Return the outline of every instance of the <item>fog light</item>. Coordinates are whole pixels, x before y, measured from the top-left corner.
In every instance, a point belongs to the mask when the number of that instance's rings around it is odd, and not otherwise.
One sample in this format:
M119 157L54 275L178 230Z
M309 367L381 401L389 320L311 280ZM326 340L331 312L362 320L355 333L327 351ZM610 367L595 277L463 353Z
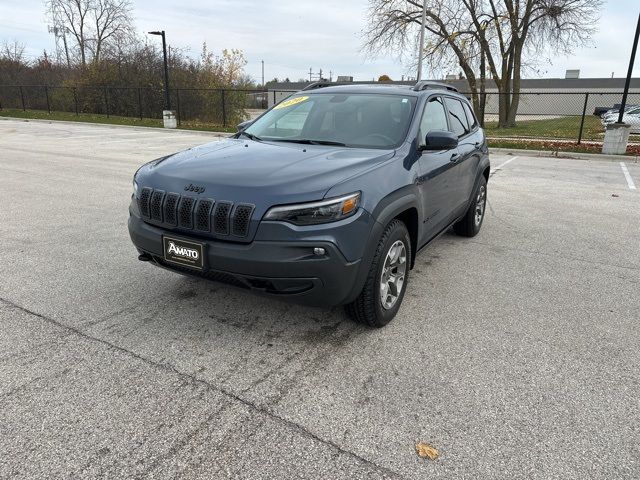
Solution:
M313 251L316 256L321 256L325 255L325 249L321 247L315 247Z

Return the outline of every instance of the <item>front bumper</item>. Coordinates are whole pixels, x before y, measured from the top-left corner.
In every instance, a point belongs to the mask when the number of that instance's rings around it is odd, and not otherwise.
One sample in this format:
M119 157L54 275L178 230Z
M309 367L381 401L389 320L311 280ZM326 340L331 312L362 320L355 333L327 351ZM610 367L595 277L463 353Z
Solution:
M288 238L274 241L255 239L249 244L224 242L178 232L168 231L148 224L131 211L128 224L130 236L139 253L159 266L181 273L229 284L261 294L270 295L308 305L321 306L333 306L351 302L362 289L361 259L348 260L336 244L326 239L317 240ZM202 271L167 263L163 255L162 238L164 234L205 244L204 267ZM318 256L313 253L314 247L325 248L325 255Z

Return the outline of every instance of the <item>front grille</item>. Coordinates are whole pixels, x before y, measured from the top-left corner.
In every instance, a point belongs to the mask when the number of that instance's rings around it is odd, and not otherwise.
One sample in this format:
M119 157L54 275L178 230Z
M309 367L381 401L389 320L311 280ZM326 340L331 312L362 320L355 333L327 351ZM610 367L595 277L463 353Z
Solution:
M189 196L182 196L176 193L168 193L162 190L156 190L146 187L141 189L138 201L140 213L149 223L213 234L212 236L232 236L240 238L248 237L255 206L250 204L238 204L234 206L233 202L206 198L200 199Z
M150 201L152 194L152 189L145 186L141 191L138 202L141 215L145 217L149 218L150 214L149 213L149 207Z
M195 198L183 196L181 199L178 206L178 226L182 228L189 229L193 229L193 209L195 202Z
M247 235L251 217L254 207L255 206L243 204L236 206L233 217L232 230L232 234L235 236L243 237Z
M196 208L195 217L195 229L200 231L209 232L210 230L210 217L213 204L212 200L204 199L206 200L200 200Z
M221 235L229 235L229 219L232 203L230 202L217 202L214 212L214 233Z
M163 221L163 215L162 208L164 197L165 192L160 190L155 190L151 196L150 207L150 215L152 219L161 222Z
M177 225L177 208L180 197L178 194L173 193L169 193L166 198L164 208L164 221L170 225L175 226Z

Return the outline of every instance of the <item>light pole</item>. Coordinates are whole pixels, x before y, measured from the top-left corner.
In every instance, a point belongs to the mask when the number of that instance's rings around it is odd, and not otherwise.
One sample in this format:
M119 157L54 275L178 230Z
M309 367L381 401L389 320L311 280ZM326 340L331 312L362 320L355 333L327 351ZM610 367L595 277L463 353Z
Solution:
M627 99L630 82L633 70L638 43L640 34L640 13L638 19L630 60L621 104L618 119L618 123L622 123L625 108Z
M421 28L419 40L418 59L417 81L420 81L422 77L422 60L424 45L424 34L426 22L426 14L427 0L424 0L422 14L421 24Z
M157 35L162 37L163 52L164 64L164 73L165 95L165 106L166 110L171 110L171 104L169 90L169 79L167 57L166 40L165 35L165 31L164 30L160 31L155 31L147 32L151 35Z
M640 15L639 15L635 33L625 85L622 99L618 115L618 121L615 123L607 123L602 149L602 153L607 154L625 154L627 149L630 131L630 126L623 121L630 82L633 70L638 43L640 35Z

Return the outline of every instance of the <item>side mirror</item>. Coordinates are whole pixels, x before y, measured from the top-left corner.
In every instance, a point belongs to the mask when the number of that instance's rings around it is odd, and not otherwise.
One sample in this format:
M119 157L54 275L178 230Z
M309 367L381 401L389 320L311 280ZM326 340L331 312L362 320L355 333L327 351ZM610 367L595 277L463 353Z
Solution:
M456 148L458 145L458 136L451 132L442 130L435 130L428 132L425 138L425 145L420 146L420 150L450 150Z
M253 123L253 120L248 120L237 125L237 131L240 132L247 128L248 127Z

